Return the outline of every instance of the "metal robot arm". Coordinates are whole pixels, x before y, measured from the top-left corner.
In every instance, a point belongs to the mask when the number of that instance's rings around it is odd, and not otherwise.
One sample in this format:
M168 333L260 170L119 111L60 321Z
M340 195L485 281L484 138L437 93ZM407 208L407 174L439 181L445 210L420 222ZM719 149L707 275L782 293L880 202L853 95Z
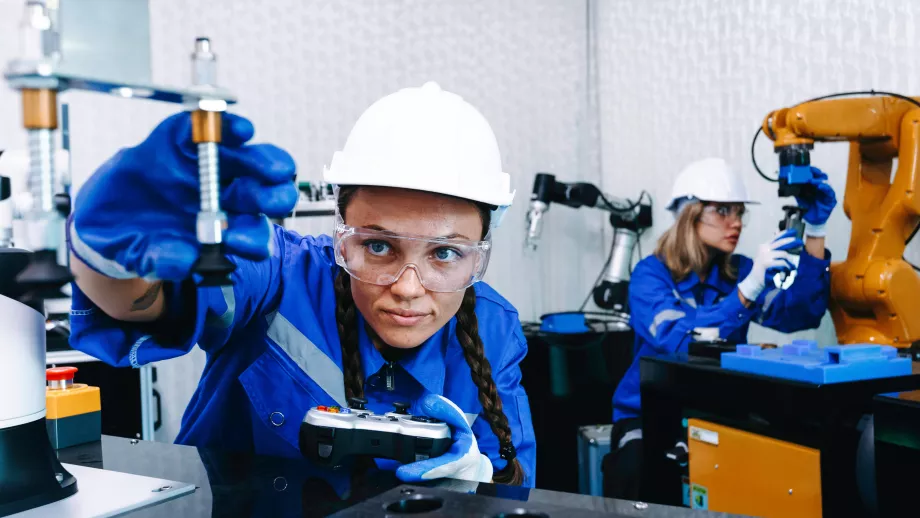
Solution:
M628 313L627 303L628 285L630 277L630 261L640 230L650 227L652 223L651 205L641 203L641 196L636 202L604 194L593 184L581 182L575 183L558 182L552 174L538 173L535 178L528 218L528 233L525 245L533 250L537 248L542 230L542 219L552 203L562 204L573 208L588 207L596 208L610 212L610 221L615 230L609 262L604 270L602 282L594 288L593 297L598 307L623 313Z
M851 143L843 208L852 225L851 238L846 260L831 265L831 293L830 308L840 343L878 343L907 348L920 339L920 306L915 303L920 290L920 278L910 265L902 259L907 240L920 220L920 103L908 97L874 96L812 101L768 113L763 124L762 130L774 143L774 148L780 159L780 196L794 195L810 163L809 154L815 142L845 141ZM892 162L898 160L897 170L892 178Z

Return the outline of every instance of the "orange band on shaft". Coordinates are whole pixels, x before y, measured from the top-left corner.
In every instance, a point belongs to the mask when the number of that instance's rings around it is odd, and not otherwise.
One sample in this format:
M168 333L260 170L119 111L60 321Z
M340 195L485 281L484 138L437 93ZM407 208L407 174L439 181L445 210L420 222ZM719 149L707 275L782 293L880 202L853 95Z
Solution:
M199 110L191 113L192 131L192 139L194 143L205 143L210 142L221 143L221 113Z
M23 111L23 122L26 129L58 129L56 91L47 89L22 89Z

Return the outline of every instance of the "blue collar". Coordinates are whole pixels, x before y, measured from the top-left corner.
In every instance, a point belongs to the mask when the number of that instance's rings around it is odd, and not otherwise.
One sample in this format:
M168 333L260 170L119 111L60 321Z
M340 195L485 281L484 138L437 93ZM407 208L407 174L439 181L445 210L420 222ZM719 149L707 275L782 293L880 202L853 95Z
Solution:
M719 265L714 263L710 268L705 280L701 282L700 278L695 272L691 272L686 278L677 283L677 290L683 294L689 293L694 294L694 289L700 284L704 284L717 290L725 295L732 291L737 284L724 278L720 274L719 269Z
M452 334L453 320L451 320L424 343L399 359L396 363L421 384L428 391L435 394L442 394L444 385L446 368L445 355ZM359 349L365 381L380 370L387 362L373 344L366 331L364 318L359 314L358 322L359 330Z

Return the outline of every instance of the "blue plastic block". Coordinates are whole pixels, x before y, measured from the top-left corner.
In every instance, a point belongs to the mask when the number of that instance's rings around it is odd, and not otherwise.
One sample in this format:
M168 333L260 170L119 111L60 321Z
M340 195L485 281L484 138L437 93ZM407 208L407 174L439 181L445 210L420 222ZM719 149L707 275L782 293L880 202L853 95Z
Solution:
M563 334L574 334L587 333L592 330L587 326L584 313L576 312L566 312L544 315L541 319L541 331Z
M790 164L779 168L779 176L786 179L788 184L807 184L813 177L810 165L794 165Z
M822 384L826 384L907 375L912 372L911 359L897 356L897 351L894 347L869 344L859 344L819 348L814 341L796 340L778 349L763 349L755 345L738 345L735 353L723 353L721 357L721 366L726 369L773 377Z

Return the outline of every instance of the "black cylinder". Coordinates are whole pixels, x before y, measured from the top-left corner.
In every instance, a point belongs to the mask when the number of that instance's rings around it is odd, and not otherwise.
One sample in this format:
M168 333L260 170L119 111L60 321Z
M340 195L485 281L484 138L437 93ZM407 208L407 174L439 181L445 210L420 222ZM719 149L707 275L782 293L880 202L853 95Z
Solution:
M54 502L75 494L77 490L77 483L75 478L63 468L50 444L46 428L46 420L42 418L31 422L0 430L0 516L7 516Z

